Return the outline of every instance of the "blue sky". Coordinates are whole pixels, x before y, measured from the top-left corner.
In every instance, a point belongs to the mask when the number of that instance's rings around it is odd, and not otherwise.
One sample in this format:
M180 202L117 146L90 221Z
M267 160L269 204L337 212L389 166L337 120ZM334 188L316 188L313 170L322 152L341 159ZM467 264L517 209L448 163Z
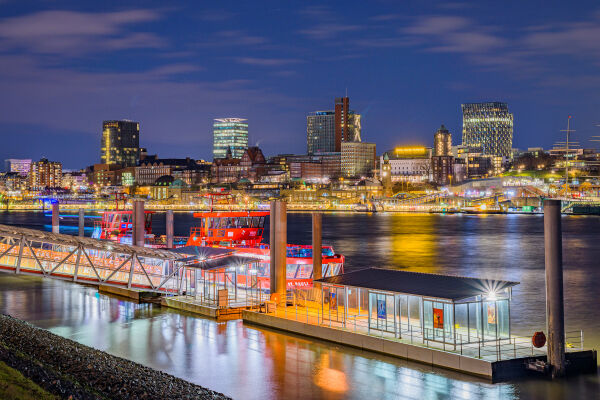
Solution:
M49 158L62 161L66 168L79 168L98 161L102 119L128 118L141 122L141 145L163 157L210 158L212 145L211 126L213 118L235 116L249 118L250 144L259 144L266 154L306 152L306 113L332 108L334 97L349 94L352 108L363 114L363 140L377 142L378 153L399 144L431 144L433 134L442 122L452 131L454 144L460 143L461 102L506 101L515 116L515 147L550 146L560 139L568 115L572 115L576 138L586 147L590 136L600 134L600 63L600 2L518 1L458 3L425 1L364 1L320 2L298 1L229 1L211 2L107 1L97 2L0 0L0 136L0 157Z

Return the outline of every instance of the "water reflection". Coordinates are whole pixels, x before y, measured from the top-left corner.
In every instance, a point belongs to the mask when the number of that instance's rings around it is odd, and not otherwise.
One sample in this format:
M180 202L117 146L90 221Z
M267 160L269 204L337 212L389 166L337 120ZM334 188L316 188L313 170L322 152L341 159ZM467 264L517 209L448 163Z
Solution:
M1 274L0 279L0 310L77 341L173 374L238 398L407 398L411 399L434 398L494 399L515 398L594 398L600 391L599 378L595 376L555 383L532 381L513 384L491 385L473 378L396 359L361 352L357 350L247 326L238 321L219 323L146 305L138 305L97 294L95 289L57 281ZM443 273L521 281L515 288L511 312L515 333L527 335L543 326L545 318L543 255L543 219L537 216L498 216L375 214L347 214L325 215L323 222L324 243L330 243L347 257L346 271L368 266L384 266L406 268L416 271ZM599 218L564 217L563 222L564 235L566 320L568 329L585 329L587 346L600 347L600 319L593 317L592 311L600 301L600 275ZM289 242L310 243L310 214L289 214ZM35 227L35 213L7 214L14 223ZM194 222L189 215L176 213L177 234L183 234ZM160 223L153 225L159 234Z

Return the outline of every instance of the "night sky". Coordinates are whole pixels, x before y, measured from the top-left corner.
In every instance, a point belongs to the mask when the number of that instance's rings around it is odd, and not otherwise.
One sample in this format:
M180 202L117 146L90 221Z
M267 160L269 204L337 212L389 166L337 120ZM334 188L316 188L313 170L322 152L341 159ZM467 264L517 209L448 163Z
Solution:
M559 139L570 114L575 138L589 148L588 137L600 134L600 8L598 1L503 1L463 3L420 1L211 1L42 1L0 0L0 158L48 158L62 162L66 168L78 168L98 162L101 125L104 119L133 119L141 123L141 145L162 157L210 158L212 146L212 118L235 116L249 119L250 144L258 144L266 154L306 152L306 113L332 108L334 98L348 93L352 108L363 115L362 140L376 142L378 154L398 144L431 144L434 131L443 123L452 131L454 144L461 143L461 102L506 101L515 118L514 147L550 146Z

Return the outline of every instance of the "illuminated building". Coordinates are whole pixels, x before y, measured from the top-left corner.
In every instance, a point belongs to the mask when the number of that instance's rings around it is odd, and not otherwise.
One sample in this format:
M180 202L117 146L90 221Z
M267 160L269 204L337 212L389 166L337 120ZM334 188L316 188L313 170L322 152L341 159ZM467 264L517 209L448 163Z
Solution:
M201 183L204 178L207 178L210 167L203 163L198 163L194 160L190 158L176 159L161 159L154 156L150 156L139 162L141 163L135 168L135 182L139 185L151 185L159 178L163 176L172 176L183 181L189 185L197 184Z
M513 125L513 114L509 113L508 107L506 103L494 102L486 103L470 103L462 104L463 120L462 145L469 147L481 147L483 156L490 156L503 157L508 160L512 155Z
M5 159L5 172L14 172L24 176L28 175L31 166L32 160L30 159Z
M351 177L372 176L375 168L376 158L376 147L375 143L359 142L342 142L341 147L341 172L343 177Z
M433 154L431 159L432 179L439 185L445 185L452 183L453 175L453 166L452 145L451 134L442 124L441 126L434 135L434 143Z
M444 125L442 125L437 131L434 136L434 141L433 156L452 156L452 144L451 133L446 129Z
M220 119L214 119L213 126L213 159L222 159L226 158L228 149L230 150L233 158L236 159L240 159L248 147L248 125L246 119L238 118L222 118Z
M322 153L341 152L341 142L361 142L361 116L353 111L349 109L349 97L343 97L341 98L335 98L334 111L319 111L312 113L307 116L307 153L310 155L318 153Z
M380 173L382 182L384 189L384 195L388 197L392 195L392 190L391 169L391 165L389 161L389 157L386 152L383 156L383 161L381 164L381 171Z
M384 164L384 157L388 155L391 173L391 178L392 182L404 181L417 182L423 182L431 179L431 149L423 146L402 146L386 152L380 158L380 164Z
M341 151L341 142L361 142L361 130L360 115L349 109L349 97L335 98L335 106L334 110L335 114L334 119L335 129L336 147L335 151Z
M61 186L62 174L62 164L59 162L50 161L45 158L31 164L28 180L29 188L33 190L38 190L46 188L57 188Z
M101 142L101 164L105 164L112 165L116 164L127 167L136 165L140 158L139 135L139 123L127 120L111 120L103 122L103 130Z

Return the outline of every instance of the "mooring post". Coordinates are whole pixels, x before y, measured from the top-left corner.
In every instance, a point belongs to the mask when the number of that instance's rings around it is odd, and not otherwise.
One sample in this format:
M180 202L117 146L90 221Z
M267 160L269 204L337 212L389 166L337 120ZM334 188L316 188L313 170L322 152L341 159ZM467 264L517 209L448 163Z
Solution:
M313 280L322 279L322 214L316 212L312 214L312 251L313 273Z
M135 200L133 204L132 223L133 223L132 230L132 244L143 247L145 243L145 222L144 201L140 200Z
M565 339L564 316L563 274L562 263L562 240L561 217L561 200L544 200L544 223L545 257L546 303L548 339L547 345L548 361L551 367L551 373L553 378L565 376Z
M84 236L85 218L85 213L83 208L79 208L79 213L78 217L79 229L78 234L81 238L82 237Z
M167 210L166 215L166 245L168 249L172 249L174 246L174 215L173 210Z
M275 200L270 202L270 284L271 294L281 302L285 303L286 299L286 285L287 231L287 208L285 202Z
M52 203L52 233L59 233L59 205L58 201L56 201Z

